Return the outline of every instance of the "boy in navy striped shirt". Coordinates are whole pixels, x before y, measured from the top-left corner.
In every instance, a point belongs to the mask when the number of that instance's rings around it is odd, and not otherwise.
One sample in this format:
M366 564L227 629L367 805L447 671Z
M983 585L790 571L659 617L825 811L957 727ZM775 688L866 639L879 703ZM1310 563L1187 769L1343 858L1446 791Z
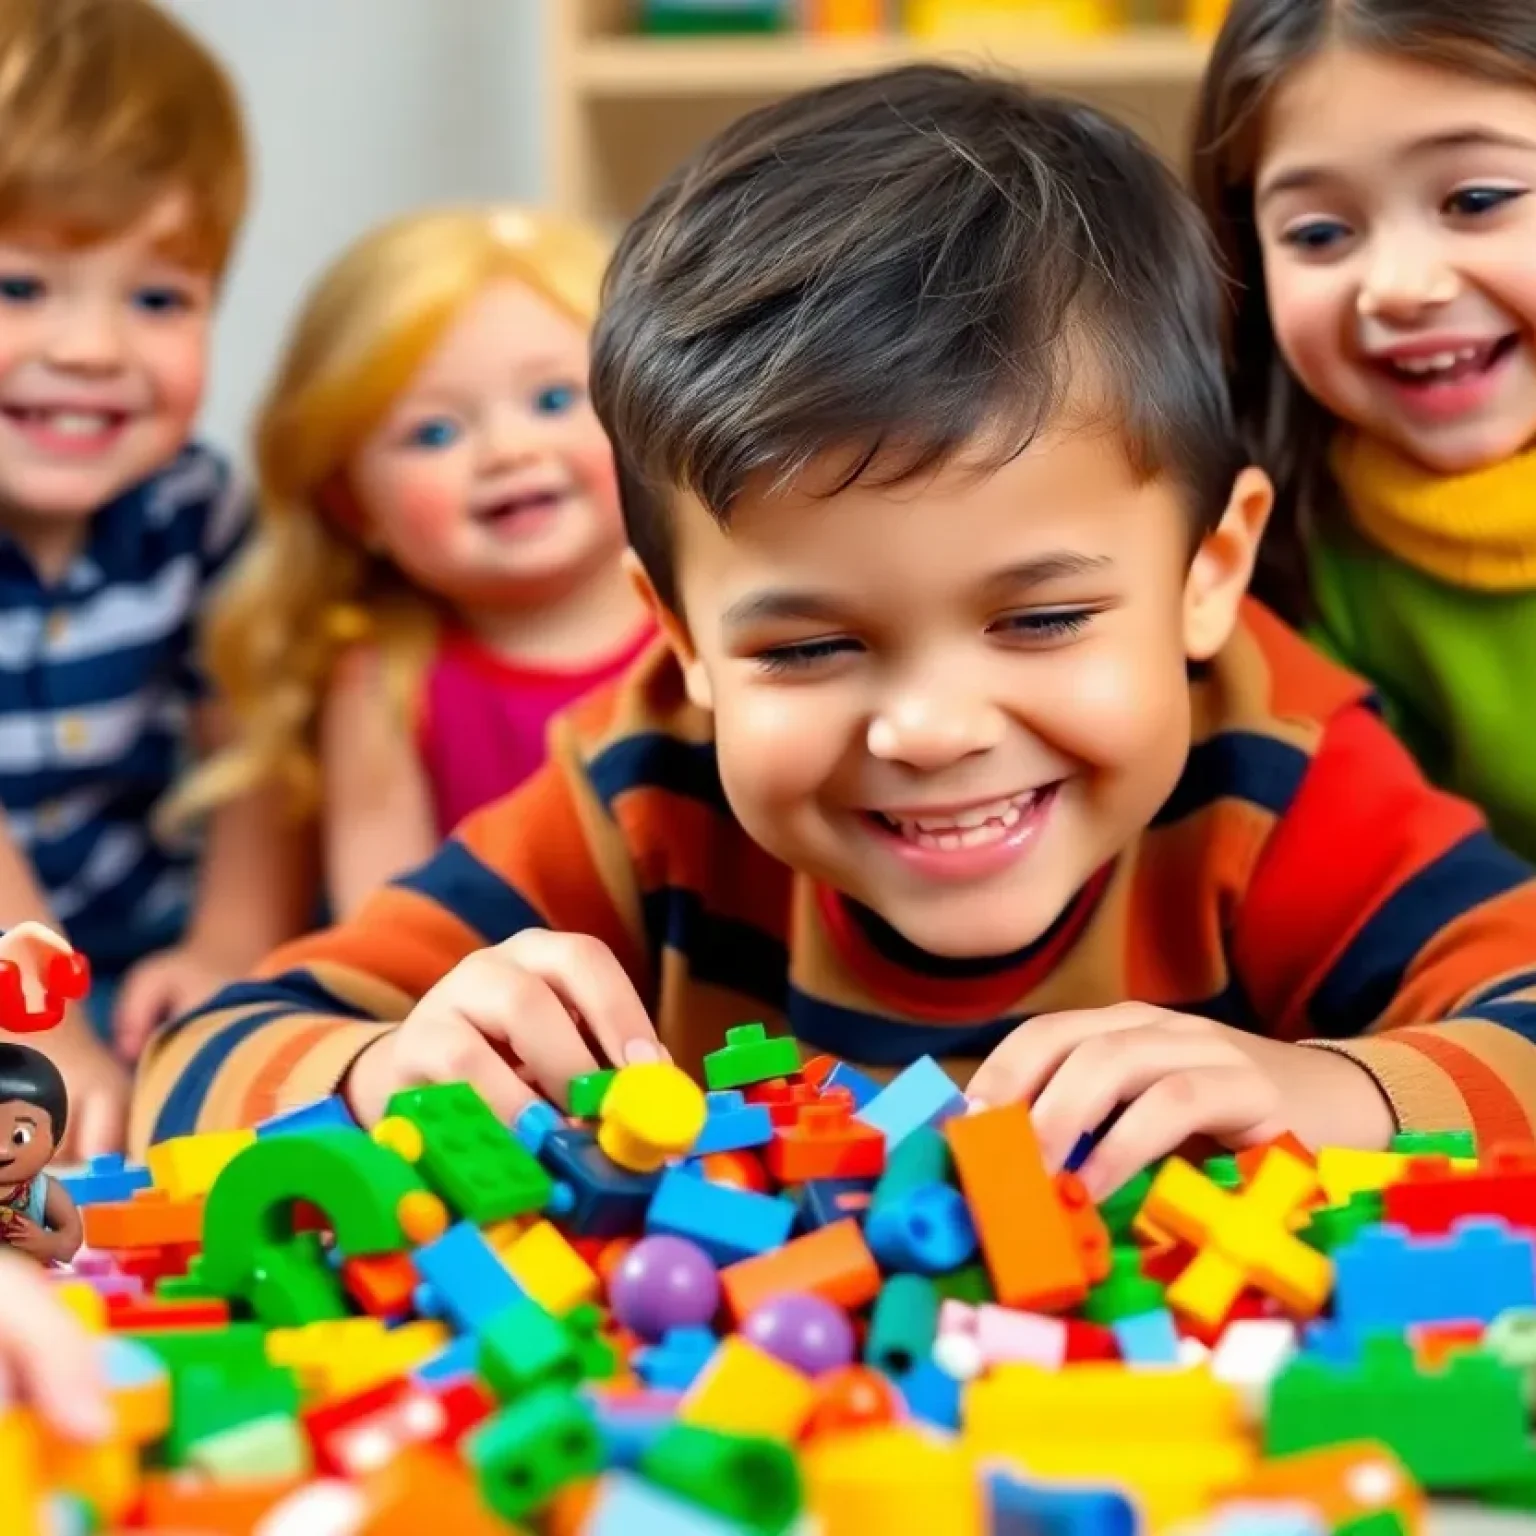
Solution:
M240 106L222 69L186 31L147 0L0 0L0 805L0 928L33 918L58 926L91 961L99 981L91 1018L73 1017L49 1043L71 1086L75 1152L106 1150L121 1138L125 1074L101 1037L140 1038L159 1017L180 1011L295 929L303 909L289 847L258 800L235 806L209 830L200 869L192 848L170 846L154 835L150 812L177 774L218 730L195 664L197 619L209 586L242 543L245 503L222 460L188 439L203 394L213 300L243 212L248 177Z

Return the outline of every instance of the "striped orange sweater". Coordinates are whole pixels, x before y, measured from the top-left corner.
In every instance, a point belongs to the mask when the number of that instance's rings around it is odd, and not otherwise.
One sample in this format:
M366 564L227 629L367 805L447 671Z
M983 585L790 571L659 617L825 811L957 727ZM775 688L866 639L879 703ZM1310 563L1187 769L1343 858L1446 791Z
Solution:
M661 647L556 725L548 765L523 787L471 818L428 864L375 895L352 921L281 949L254 980L234 987L158 1035L140 1068L130 1136L136 1148L170 1135L247 1124L333 1090L353 1057L464 956L532 925L600 936L626 966L676 1059L693 1069L733 1023L756 1018L814 1048L886 1071L931 1052L959 1077L1030 1014L1138 999L1214 1018L1276 1038L1330 1040L1378 1077L1405 1128L1472 1128L1483 1138L1530 1137L1536 1121L1536 877L1490 839L1475 809L1428 786L1373 710L1364 685L1319 656L1255 604L1231 644L1192 684L1196 734L1181 781L1152 824L1029 951L988 963L941 961L916 951L878 919L767 856L736 824L723 795L707 718L687 703L677 668Z

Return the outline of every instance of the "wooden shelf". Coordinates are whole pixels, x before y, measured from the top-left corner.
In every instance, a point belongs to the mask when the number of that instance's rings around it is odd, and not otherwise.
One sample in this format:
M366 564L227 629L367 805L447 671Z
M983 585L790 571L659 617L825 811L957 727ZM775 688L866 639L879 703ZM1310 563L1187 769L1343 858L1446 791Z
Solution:
M616 37L587 39L571 52L572 79L567 84L591 99L763 96L797 90L852 75L926 59L952 59L1014 69L1041 84L1080 85L1194 84L1204 67L1209 44L1176 29L1148 29L1094 39L1028 38L930 41L897 36L842 41L809 39L799 36L733 40L711 39L684 40Z
M827 40L798 34L760 37L646 37L632 33L633 0L536 0L548 8L546 193L552 203L611 228L634 214L654 187L703 142L744 112L787 93L912 61L946 59L977 66L1011 70L1039 85L1078 96L1135 126L1158 150L1181 160L1191 101L1209 52L1209 42L1174 25L1137 28L1102 37L1071 38L1020 28L939 39L895 35ZM1161 0L1161 15L1179 15L1186 0Z

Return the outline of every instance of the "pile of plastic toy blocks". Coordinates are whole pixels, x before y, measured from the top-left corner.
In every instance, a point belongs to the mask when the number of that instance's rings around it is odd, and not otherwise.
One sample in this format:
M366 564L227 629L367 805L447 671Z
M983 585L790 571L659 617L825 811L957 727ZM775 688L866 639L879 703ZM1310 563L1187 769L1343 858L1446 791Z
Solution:
M84 1209L87 1245L60 1291L101 1338L119 1427L109 1446L67 1447L19 1409L0 1416L0 1525L8 1536L93 1530L312 1536L479 1536L516 1530L607 1536L989 1536L1119 1536L1179 1529L1239 1536L1403 1536L1421 1529L1428 1491L1536 1510L1529 1404L1536 1377L1536 1149L1475 1159L1465 1137L1403 1138L1393 1152L1306 1151L1289 1139L1199 1167L1173 1157L1095 1208L1076 1173L1047 1170L1023 1105L971 1113L947 1076L925 1059L884 1085L747 1024L706 1061L707 1091L669 1063L639 1064L577 1080L568 1118L540 1102L508 1128L463 1084L402 1091L370 1134L330 1099L251 1130L166 1141L139 1167L104 1158L67 1182Z

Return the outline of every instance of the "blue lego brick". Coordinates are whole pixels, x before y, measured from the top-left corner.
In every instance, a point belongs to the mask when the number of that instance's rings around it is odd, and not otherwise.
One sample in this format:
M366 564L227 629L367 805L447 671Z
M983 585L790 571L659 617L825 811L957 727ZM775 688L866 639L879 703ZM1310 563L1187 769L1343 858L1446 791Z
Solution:
M1343 1327L1331 1319L1321 1319L1308 1324L1302 1333L1302 1353L1338 1366L1353 1366L1361 1359L1362 1335L1351 1329Z
M1010 1472L993 1472L985 1481L990 1514L989 1536L1135 1536L1140 1524L1135 1506L1117 1489L1028 1483Z
M694 1326L668 1330L659 1343L636 1351L633 1363L634 1372L649 1388L684 1391L689 1387L712 1358L717 1348L717 1340L708 1328Z
M674 1422L675 1412L655 1409L636 1410L598 1398L591 1400L591 1410L603 1443L605 1467L633 1470L655 1442Z
M591 1131L562 1126L545 1135L538 1158L553 1177L572 1191L571 1209L559 1212L563 1224L573 1236L605 1238L631 1234L641 1229L660 1180L656 1173L635 1173L612 1162L599 1148Z
M297 1133L306 1133L324 1129L358 1129L358 1124L340 1096L333 1096L284 1112L260 1123L256 1128L258 1138Z
M92 1157L83 1170L61 1176L59 1181L78 1206L127 1200L135 1191L150 1187L152 1180L147 1168L140 1165L128 1165L120 1153Z
M1159 1309L1120 1319L1111 1324L1122 1359L1131 1366L1173 1366L1179 1363L1179 1341L1172 1316L1166 1309Z
M559 1111L551 1104L543 1100L535 1100L526 1105L518 1114L512 1126L513 1136L531 1153L538 1156L542 1150L545 1140L550 1133L563 1127L566 1123Z
M881 1130L886 1136L887 1155L920 1126L936 1125L965 1111L964 1095L933 1058L925 1056L913 1062L857 1111L857 1118L863 1123Z
M839 1062L823 1080L821 1086L823 1093L835 1088L845 1089L851 1094L856 1114L881 1092L882 1085L871 1077L846 1063Z
M527 1296L486 1240L479 1228L468 1222L458 1222L435 1241L416 1250L411 1257L424 1282L429 1286L442 1313L460 1332L475 1332L504 1310Z
M665 1533L669 1536L743 1536L743 1526L719 1518L699 1506L677 1498L626 1472L615 1472L604 1477L582 1528L584 1536L641 1536L645 1533Z
M435 1355L423 1362L410 1373L415 1379L424 1383L438 1383L476 1374L479 1355L478 1339L472 1334L462 1334Z
M945 1184L927 1184L910 1188L871 1211L865 1224L865 1240L884 1271L939 1275L967 1265L979 1250L978 1238L968 1205L959 1190Z
M802 1232L808 1232L850 1217L862 1223L869 1209L875 1181L866 1179L823 1179L810 1181L799 1187L796 1229Z
M766 1105L748 1104L741 1090L712 1091L706 1097L707 1119L704 1128L691 1150L693 1158L715 1153L766 1146L772 1138L773 1128L770 1111Z
M1416 1323L1463 1321L1489 1323L1507 1309L1536 1306L1536 1241L1527 1233L1512 1233L1503 1221L1493 1217L1473 1217L1457 1222L1447 1237L1411 1237L1401 1229L1388 1226L1365 1229L1335 1252L1334 1318L1340 1326L1361 1333L1372 1331L1401 1331Z
M957 1430L960 1422L961 1382L947 1373L930 1358L922 1358L912 1369L892 1379L901 1392L911 1417L947 1430Z
M765 1253L783 1245L791 1237L797 1210L789 1200L705 1181L680 1169L664 1170L643 1219L646 1233L665 1233L694 1241L720 1266Z

